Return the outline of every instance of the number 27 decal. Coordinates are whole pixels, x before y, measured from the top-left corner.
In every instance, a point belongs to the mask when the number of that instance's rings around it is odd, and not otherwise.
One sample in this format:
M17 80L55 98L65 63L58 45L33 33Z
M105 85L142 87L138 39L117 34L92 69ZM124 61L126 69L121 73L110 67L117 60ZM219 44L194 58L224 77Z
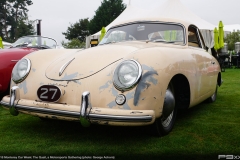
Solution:
M41 86L38 90L37 93L37 94L40 100L45 101L47 101L54 102L59 100L61 96L61 90L56 86L46 85Z
M43 92L40 96L40 98L44 99L48 99L48 98L47 94L46 96L43 96L49 92L47 91L54 91L54 94L53 94L51 99L55 99L54 98L57 92L57 89L51 88L50 89L46 88L41 88L41 90L45 90L45 92Z

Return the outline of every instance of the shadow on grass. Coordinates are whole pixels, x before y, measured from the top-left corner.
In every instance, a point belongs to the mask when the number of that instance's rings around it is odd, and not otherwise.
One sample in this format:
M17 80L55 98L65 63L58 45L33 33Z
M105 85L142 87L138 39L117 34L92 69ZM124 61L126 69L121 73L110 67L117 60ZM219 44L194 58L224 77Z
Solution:
M97 125L93 124L87 128L81 126L80 122L74 122L58 120L42 120L37 117L35 117L28 115L20 114L19 116L15 117L8 115L8 111L4 111L3 115L9 117L3 123L1 128L4 130L12 129L19 133L24 133L24 136L30 137L33 135L38 135L41 137L51 137L52 139L71 142L75 142L77 141L82 142L90 140L100 144L105 143L111 144L122 143L123 141L136 142L134 144L138 145L138 141L148 141L148 139L154 139L159 137L153 135L150 130L150 126L133 127L111 126ZM199 113L203 111L208 110L208 104L204 102L196 106L187 110L179 110L176 121L179 125L182 121L185 122L190 121L195 118ZM118 137L125 137L123 139ZM105 141L107 137L108 141Z
M112 126L96 125L92 124L91 126L86 128L81 126L80 122L76 122L57 120L42 120L37 117L32 117L34 116L20 114L19 116L15 117L9 115L10 118L4 121L1 127L4 130L10 130L8 129L16 130L17 133L24 133L24 136L38 135L42 137L50 137L56 140L60 139L63 141L75 142L77 141L82 142L86 141L91 140L100 144L105 143L121 143L122 139L119 139L119 137L124 137L124 141L134 141L142 139L146 139L149 137L149 133L145 127L122 127ZM110 141L105 142L107 137Z
M3 130L13 129L20 133L24 133L26 135L24 136L40 135L43 137L59 138L59 137L63 138L60 140L65 140L74 142L78 141L80 142L87 141L90 139L100 144L105 143L122 143L123 139L118 137L125 137L123 141L136 142L136 146L139 140L146 140L154 138L160 138L153 135L150 130L150 126L133 127L115 126L111 126L99 125L91 124L91 126L86 128L81 126L80 122L74 122L58 120L51 120L53 119L46 120L42 120L37 117L35 117L28 115L20 114L19 116L15 117L8 115L8 110L4 115L9 117L4 123L6 124L1 126ZM199 113L201 111L207 110L208 106L204 103L187 110L182 110L178 111L177 119L178 125L182 121L191 121L191 119L196 117ZM110 140L106 142L106 137Z

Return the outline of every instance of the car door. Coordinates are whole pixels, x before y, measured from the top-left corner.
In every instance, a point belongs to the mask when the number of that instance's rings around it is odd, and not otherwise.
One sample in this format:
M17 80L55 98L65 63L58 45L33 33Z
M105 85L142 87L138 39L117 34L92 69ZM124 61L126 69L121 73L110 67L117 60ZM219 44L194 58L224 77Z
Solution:
M212 63L212 56L204 49L205 47L203 40L201 40L200 33L197 28L198 27L193 26L189 26L188 31L188 43L189 49L190 49L195 60L196 68L196 82L194 88L195 86L195 98L197 99L207 94L211 89L211 78L209 75L209 68L211 67Z

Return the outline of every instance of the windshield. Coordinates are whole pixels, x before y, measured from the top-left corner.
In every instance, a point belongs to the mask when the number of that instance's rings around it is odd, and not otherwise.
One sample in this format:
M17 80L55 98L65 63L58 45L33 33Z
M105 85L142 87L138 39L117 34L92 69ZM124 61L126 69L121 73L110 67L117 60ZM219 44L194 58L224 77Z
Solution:
M56 48L57 44L57 43L54 39L40 36L27 36L19 38L16 42L12 44L12 47L27 47L42 48L49 49L47 48L51 49Z
M137 41L148 40L154 42L172 43L181 45L185 44L184 33L184 28L180 25L174 24L154 23L133 23L135 24L131 24L118 27L110 29L102 40L99 44L100 45L111 43L126 41Z

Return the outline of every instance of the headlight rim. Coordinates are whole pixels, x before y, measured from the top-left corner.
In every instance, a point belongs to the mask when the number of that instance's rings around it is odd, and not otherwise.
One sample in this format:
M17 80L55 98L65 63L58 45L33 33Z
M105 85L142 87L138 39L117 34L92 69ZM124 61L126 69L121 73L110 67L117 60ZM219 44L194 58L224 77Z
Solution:
M126 91L130 90L136 86L140 79L142 75L143 69L142 71L142 67L139 62L133 59L128 59L130 60L125 60L123 61L115 68L113 76L113 84L117 90L118 89L120 91ZM126 87L127 86L120 86L114 81L117 80L119 81L118 78L119 77L117 72L119 71L119 67L124 63L128 62L129 61L133 62L137 65L138 69L138 75L136 79L131 85ZM121 84L121 82L118 83ZM117 75L117 79L116 77Z
M14 80L13 77L13 71L12 72L12 77L11 75L12 82L13 80L16 84L20 83L25 80L29 73L31 68L31 63L30 59L26 58L23 58L20 60L15 64L16 66L20 61L25 60L26 60L28 64L26 72L24 76L17 80ZM14 67L13 69L14 71L15 66Z

